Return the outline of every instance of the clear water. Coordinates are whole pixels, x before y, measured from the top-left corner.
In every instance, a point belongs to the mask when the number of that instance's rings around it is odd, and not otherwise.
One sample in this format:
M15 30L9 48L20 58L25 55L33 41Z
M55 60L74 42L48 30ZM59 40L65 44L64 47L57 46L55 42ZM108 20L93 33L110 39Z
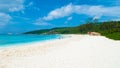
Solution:
M59 38L62 36L58 35L0 35L0 47L8 46L14 46L14 44L18 44L25 43L35 42L40 41L38 42L43 41L50 40ZM11 45L11 44L12 44L13 45Z

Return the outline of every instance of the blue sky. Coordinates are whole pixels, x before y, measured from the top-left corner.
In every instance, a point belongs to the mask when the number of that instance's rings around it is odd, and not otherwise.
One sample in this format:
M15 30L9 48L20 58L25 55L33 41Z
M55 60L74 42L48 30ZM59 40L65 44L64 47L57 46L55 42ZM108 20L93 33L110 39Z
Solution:
M120 20L120 0L1 0L0 3L0 33L2 34L11 33L15 33L15 34L24 32L34 30L42 29L46 29L56 27L62 27L77 26L84 23L90 18L96 19L96 18L100 21L101 21Z

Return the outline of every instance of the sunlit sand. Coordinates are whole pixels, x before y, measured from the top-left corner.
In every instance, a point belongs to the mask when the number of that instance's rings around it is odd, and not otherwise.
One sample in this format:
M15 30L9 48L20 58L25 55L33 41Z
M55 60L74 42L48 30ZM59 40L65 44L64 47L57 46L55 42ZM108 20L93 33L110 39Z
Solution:
M37 42L35 43L23 44L23 46L15 47L1 48L0 51L0 68L120 68L120 41L115 41L102 36L98 36L80 35L62 35L66 38L62 38L54 40L43 42L41 43Z

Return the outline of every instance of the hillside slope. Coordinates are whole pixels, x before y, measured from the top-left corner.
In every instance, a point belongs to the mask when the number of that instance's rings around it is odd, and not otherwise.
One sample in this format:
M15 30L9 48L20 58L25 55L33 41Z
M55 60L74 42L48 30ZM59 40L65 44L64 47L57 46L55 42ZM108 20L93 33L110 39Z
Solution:
M119 40L120 40L120 21L110 21L108 22L102 22L96 23L92 22L80 25L81 26L71 27L65 27L57 28L49 29L37 30L24 33L25 34L86 34L88 32L97 32L101 33L101 35L105 36L112 39Z

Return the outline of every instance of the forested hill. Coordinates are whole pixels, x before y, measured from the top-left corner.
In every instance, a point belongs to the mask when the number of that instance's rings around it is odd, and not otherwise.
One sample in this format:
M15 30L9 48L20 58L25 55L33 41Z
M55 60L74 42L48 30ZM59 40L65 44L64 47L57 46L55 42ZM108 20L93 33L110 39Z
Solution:
M37 30L24 33L25 34L84 34L88 32L98 32L102 34L100 35L103 35L109 38L117 40L120 40L120 21L111 21L107 22L101 22L97 23L95 22L91 22L84 24L81 25L76 27L65 27L57 28L49 29Z

